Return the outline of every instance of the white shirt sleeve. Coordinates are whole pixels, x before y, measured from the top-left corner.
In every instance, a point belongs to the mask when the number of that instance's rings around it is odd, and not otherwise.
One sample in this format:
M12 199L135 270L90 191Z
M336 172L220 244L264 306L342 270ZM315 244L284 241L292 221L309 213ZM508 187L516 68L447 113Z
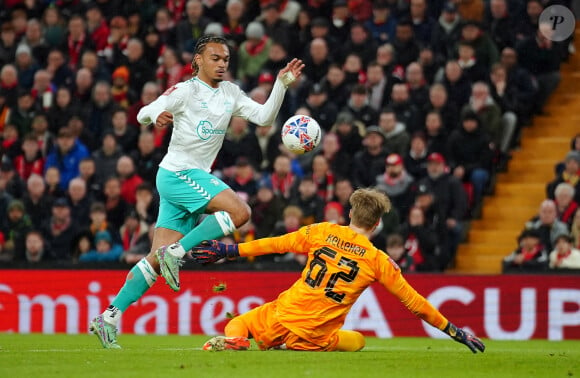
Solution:
M244 93L240 90L236 103L236 107L231 115L241 117L261 126L269 126L273 124L277 116L283 101L286 90L281 81L277 79L274 85L271 93L267 101L263 105L256 102L251 99Z
M158 117L162 112L166 111L172 114L176 113L181 107L183 103L184 89L181 85L177 85L164 93L151 103L141 108L137 116L138 122L143 125L155 124Z

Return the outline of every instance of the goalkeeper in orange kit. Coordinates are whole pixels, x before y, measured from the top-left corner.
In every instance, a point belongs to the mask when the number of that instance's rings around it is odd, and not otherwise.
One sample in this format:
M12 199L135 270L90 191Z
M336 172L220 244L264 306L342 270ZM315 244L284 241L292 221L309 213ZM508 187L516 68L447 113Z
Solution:
M225 258L247 257L273 253L295 252L308 255L308 260L300 278L287 290L281 293L278 298L232 319L225 327L225 336L217 336L205 343L203 349L220 351L225 349L244 350L250 347L249 337L253 337L261 349L281 348L306 351L359 351L365 346L364 336L359 332L341 329L352 306L366 288L377 280L413 313L430 324L446 333L455 340L466 345L474 353L485 350L484 344L475 336L451 323L404 279L398 266L386 253L373 246L369 239L384 213L390 211L390 201L384 194L374 189L357 189L350 198L352 209L350 213L351 223L347 226L325 223L313 224L282 236L262 239L235 245L227 245L214 240L204 242L193 249L192 258L199 263L206 264Z

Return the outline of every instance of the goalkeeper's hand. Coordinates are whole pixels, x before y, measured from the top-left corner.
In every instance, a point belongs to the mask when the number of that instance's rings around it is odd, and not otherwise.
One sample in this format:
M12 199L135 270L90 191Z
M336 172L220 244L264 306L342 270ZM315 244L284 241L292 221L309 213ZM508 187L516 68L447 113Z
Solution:
M192 248L190 256L198 263L203 264L208 264L216 262L224 258L229 258L233 259L239 256L239 253L237 244L230 245L222 243L216 240L208 240L193 248Z
M444 330L452 339L465 345L474 353L477 353L477 351L484 352L485 346L481 340L472 334L462 329L457 327L450 322L449 322Z

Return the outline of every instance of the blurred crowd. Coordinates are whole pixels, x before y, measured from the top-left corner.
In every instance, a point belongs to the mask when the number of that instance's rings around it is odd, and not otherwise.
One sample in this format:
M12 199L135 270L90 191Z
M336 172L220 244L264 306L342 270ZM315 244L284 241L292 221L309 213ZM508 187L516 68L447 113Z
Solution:
M568 270L573 269L580 270L580 133L571 139L570 151L565 155L564 160L555 164L555 178L546 185L546 198L539 206L538 214L527 222L517 240L518 246L512 253L504 258L502 266L504 272L534 272L550 270Z
M171 136L171 130L137 124L136 113L176 83L192 78L191 62L197 38L207 33L226 37L231 53L229 79L239 84L257 103L266 101L279 70L294 56L305 61L304 75L289 88L275 125L260 127L234 117L213 170L252 206L252 220L227 238L232 243L290 232L313 222L328 221L347 224L350 194L358 187L376 186L390 196L394 209L384 216L372 240L396 259L405 271L440 271L452 265L468 219L480 217L482 197L493 191L494 174L509 167L510 150L517 146L521 129L532 125L534 115L544 113L544 104L560 80L559 66L574 50L570 41L552 42L549 25L540 23L540 13L551 4L571 5L566 1L526 0L188 0L59 0L1 1L0 13L0 126L2 155L0 170L0 215L0 261L122 261L132 265L148 252L158 208L155 173ZM279 128L293 114L309 114L319 122L324 132L323 141L314 153L294 155L281 144ZM567 158L558 176L578 189L578 178ZM560 215L562 184L554 183L548 191ZM274 258L274 262L305 262L290 254Z

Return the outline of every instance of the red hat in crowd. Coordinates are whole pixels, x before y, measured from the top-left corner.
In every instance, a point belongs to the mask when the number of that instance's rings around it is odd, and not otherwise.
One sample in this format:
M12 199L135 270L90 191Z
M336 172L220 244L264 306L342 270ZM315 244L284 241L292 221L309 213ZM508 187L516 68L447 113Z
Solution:
M435 152L433 153L432 153L427 157L427 161L430 162L434 162L441 163L445 164L445 159L442 154Z
M114 79L119 77L124 79L127 83L129 80L129 71L126 66L121 66L114 70L112 77Z
M388 155L386 159L386 164L389 165L401 165L403 164L403 160L401 156L398 154L395 153Z
M343 210L343 206L338 202L334 201L327 203L324 209L324 213L325 212L329 210L332 209L336 210L339 214L343 214L344 208Z
M273 82L274 84L274 79L273 75L269 72L263 72L259 75L258 82L259 84L268 83L272 84Z

